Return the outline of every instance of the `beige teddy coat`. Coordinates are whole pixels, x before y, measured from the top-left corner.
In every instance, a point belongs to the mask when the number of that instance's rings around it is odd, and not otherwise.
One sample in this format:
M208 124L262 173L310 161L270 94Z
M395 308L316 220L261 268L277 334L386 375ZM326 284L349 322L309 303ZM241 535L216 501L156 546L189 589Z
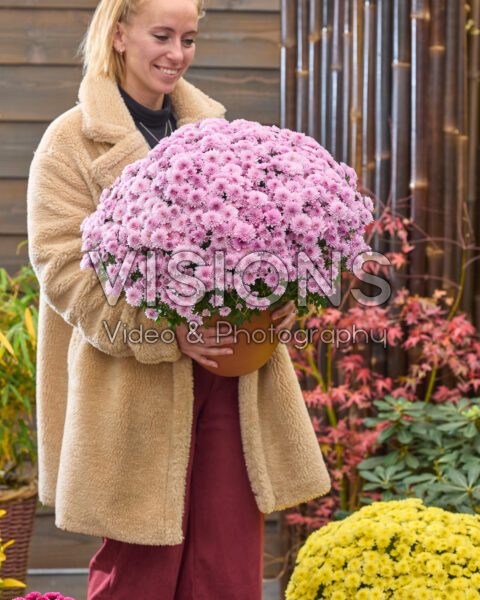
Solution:
M39 467L39 498L42 503L56 508L56 527L69 531L147 545L174 545L183 542L182 521L193 412L192 360L180 352L176 343L125 343L120 334L112 344L102 323L107 322L111 333L119 320L130 330L137 327L165 329L166 323L155 324L138 309L128 305L122 297L115 306L108 305L94 270L80 270L82 238L79 225L95 208L103 189L113 183L127 165L146 156L150 149L134 123L113 80L87 75L82 82L77 105L56 119L46 130L32 161L28 189L28 230L30 259L41 285L37 364L37 419ZM286 346L281 343L264 368L239 378L239 408L242 443L250 483L260 512L270 513L328 493L330 481L315 434ZM209 117L224 117L224 107L181 78L171 96L178 126Z

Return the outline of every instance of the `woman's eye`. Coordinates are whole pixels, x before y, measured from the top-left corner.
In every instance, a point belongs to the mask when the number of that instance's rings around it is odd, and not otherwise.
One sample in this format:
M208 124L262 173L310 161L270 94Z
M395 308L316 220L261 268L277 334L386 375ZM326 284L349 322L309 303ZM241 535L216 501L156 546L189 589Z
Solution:
M184 39L183 42L185 45L190 46L194 45L196 41L195 39Z
M164 41L168 39L168 36L160 35L155 35L154 33L154 37L159 40L162 41Z

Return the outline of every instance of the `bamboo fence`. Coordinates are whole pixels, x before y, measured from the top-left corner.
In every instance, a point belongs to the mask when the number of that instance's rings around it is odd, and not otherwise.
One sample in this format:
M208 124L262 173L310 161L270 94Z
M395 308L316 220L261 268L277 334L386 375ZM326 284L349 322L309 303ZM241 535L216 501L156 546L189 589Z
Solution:
M372 191L378 207L389 200L394 211L413 220L412 241L415 245L409 270L392 277L393 291L407 282L413 293L427 294L441 287L452 293L460 280L462 247L467 247L467 261L474 257L472 247L479 239L479 121L480 0L282 0L281 125L302 131L314 137L338 159L349 163L356 169L364 187ZM466 269L462 308L480 325L480 266L477 260ZM388 249L375 239L375 249L395 251L399 246L393 241Z
M293 128L311 135L330 151L334 157L354 167L364 187L371 191L377 210L387 202L398 215L414 220L410 243L416 247L410 254L410 267L394 274L390 281L393 293L405 284L414 293L431 294L439 287L454 295L461 279L462 259L467 262L461 308L470 315L476 326L480 328L480 260L474 261L480 241L480 0L282 0L281 126ZM377 368L393 377L401 372L412 358L395 349L372 351ZM398 251L398 242L374 238L374 249L380 252Z

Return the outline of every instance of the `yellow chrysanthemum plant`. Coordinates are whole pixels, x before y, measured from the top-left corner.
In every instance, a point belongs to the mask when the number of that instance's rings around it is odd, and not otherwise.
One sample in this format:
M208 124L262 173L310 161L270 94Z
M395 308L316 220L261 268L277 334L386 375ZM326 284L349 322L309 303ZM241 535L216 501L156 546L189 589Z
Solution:
M12 578L8 578L2 579L0 576L0 588L19 587L27 587L24 583ZM2 545L1 541L2 541L0 536L0 573L1 571L2 563L6 560L6 556L4 550L9 546L14 543L14 540L11 540ZM5 513L6 515L6 510L0 509L0 519Z
M312 533L298 552L296 565L286 591L286 600L469 600L480 599L480 516L462 513L452 513L436 507L426 507L419 498L385 502L375 502L361 509L342 521L334 521Z

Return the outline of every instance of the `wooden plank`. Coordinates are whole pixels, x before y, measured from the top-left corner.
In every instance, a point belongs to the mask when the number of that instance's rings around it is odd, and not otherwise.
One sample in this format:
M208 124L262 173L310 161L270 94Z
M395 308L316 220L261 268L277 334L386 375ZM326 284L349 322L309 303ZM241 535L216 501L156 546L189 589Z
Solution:
M80 66L35 66L9 65L0 67L0 120L32 121L38 122L51 120L75 104L82 75Z
M46 66L2 66L0 70L0 118L5 121L36 122L40 123L51 120L75 104L81 73L80 67ZM261 122L265 124L277 124L279 120L279 75L277 70L249 69L212 69L192 67L187 74L186 79L226 106L229 110L227 118L231 119L240 117ZM18 177L18 170L15 174L3 171L3 177ZM16 168L10 159L8 168ZM4 141L1 134L0 143ZM10 139L15 137L12 132Z
M87 11L77 10L50 10L28 11L20 9L5 9L0 11L0 64L53 64L70 65L79 64L80 60L76 55L79 44L87 28L91 13ZM280 17L278 13L265 13L218 11L207 14L201 24L195 60L195 66L247 68L279 68L279 41Z
M22 7L29 8L45 8L68 9L95 9L100 0L4 0L0 0L0 8L18 8ZM205 0L206 10L223 10L246 11L280 11L280 4L279 0Z
M27 231L26 214L26 203L27 179L4 179L0 181L0 235L7 234L14 234L26 236Z
M9 274L14 275L20 269L21 265L25 265L29 264L27 245L23 246L17 255L17 248L18 244L26 239L26 235L0 235L0 266L6 269Z
M0 122L0 178L14 178L19 179L27 177L30 163L33 157L33 151L37 146L48 124L49 123L16 123Z
M80 42L88 26L91 16L91 12L70 10L60 11L49 10L31 11L12 9L3 9L0 14L0 62L4 64L27 64L31 63L40 64L44 63L73 64L79 63L79 58L75 56Z
M280 102L279 95L280 77L277 70L266 70L244 69L240 70L200 69L192 69L189 74L188 80L214 98L224 104L227 109L226 119L231 120L241 118L256 121L266 125L278 125L280 116Z

